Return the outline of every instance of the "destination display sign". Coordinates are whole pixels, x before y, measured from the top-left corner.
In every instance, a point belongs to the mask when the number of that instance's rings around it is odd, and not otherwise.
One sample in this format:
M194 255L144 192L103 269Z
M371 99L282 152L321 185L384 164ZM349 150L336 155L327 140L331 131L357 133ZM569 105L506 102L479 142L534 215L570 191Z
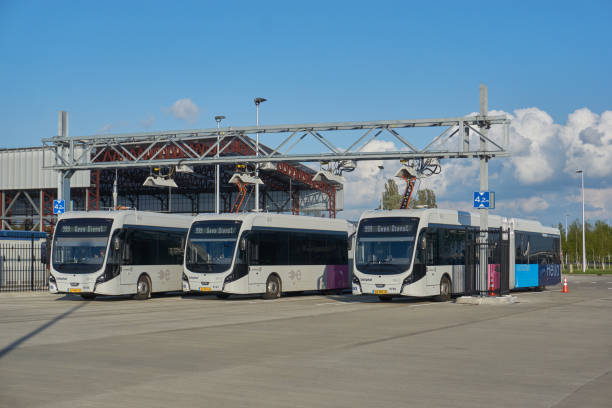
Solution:
M386 218L364 219L361 223L359 229L359 235L415 235L418 224L418 219L410 217L390 217Z
M362 232L367 233L410 233L414 231L414 226L410 225L385 224L383 225L365 225Z
M240 229L241 223L239 222L211 222L203 221L195 223L193 227L191 232L192 236L203 237L233 237L237 236Z
M75 220L64 220L60 222L57 228L57 234L62 235L92 236L105 236L109 234L112 224L112 220L93 220L89 219L85 220L73 219Z

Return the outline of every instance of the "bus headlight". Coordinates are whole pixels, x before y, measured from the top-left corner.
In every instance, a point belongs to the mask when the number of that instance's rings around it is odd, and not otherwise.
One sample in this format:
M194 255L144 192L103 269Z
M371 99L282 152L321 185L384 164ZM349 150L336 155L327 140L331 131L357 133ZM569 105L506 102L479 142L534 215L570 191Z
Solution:
M120 267L119 265L107 264L104 273L97 278L96 280L96 284L100 284L108 281L114 278L120 274Z
M182 281L183 291L185 292L189 292L190 290L190 286L189 281L187 276L183 271L182 276Z
M361 292L362 289L361 288L360 281L357 276L354 275L352 280L352 284L357 286Z
M232 271L229 275L225 277L224 281L224 285L227 283L235 281L247 275L248 273L248 266L243 264L238 264L236 265L235 265Z

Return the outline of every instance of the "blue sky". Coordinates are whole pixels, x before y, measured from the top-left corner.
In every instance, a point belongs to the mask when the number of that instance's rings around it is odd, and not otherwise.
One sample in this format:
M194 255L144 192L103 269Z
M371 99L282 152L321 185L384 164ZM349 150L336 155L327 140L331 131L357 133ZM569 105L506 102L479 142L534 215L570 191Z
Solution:
M253 97L262 96L270 99L261 108L261 123L266 124L462 116L478 109L478 85L483 82L489 86L489 108L517 116L526 109L552 119L548 125L575 155L583 157L589 146L573 146L571 137L579 138L583 131L604 135L593 146L607 154L611 148L612 131L604 113L610 110L612 53L611 40L612 3L603 1L566 2L558 1L504 3L488 2L265 2L41 2L0 0L0 147L38 146L41 138L56 135L58 109L70 111L70 135L213 127L215 114L227 115L226 125L254 125ZM576 214L575 192L577 178L567 169L576 159L570 153L548 179L534 181L518 177L519 160L500 174L499 185L504 187L507 199L534 199L550 191L545 210L526 214L549 224L562 219L567 211ZM604 158L600 167L587 170L587 186L602 196L590 205L591 218L611 218L612 209L604 205L612 195L612 171ZM528 140L517 157L528 157L531 149L555 142L539 140L529 129L530 119L523 118L517 134ZM453 205L465 201L465 192L446 187L439 199ZM597 117L577 120L582 125L570 127L570 115L584 108ZM373 201L362 196L351 211L373 207ZM187 98L192 105L172 111L173 104ZM519 215L524 209L516 208L506 209Z

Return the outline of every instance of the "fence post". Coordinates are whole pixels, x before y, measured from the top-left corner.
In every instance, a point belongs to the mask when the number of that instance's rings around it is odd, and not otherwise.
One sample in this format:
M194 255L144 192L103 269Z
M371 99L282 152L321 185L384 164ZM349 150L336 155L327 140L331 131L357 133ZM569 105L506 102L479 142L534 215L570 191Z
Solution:
M34 235L32 232L31 237L31 266L31 291L34 291Z

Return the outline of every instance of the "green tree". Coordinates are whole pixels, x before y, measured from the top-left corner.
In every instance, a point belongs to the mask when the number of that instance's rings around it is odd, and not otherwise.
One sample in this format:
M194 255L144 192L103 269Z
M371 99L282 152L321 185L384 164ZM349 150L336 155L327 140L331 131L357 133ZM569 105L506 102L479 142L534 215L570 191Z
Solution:
M385 191L383 194L383 209L387 210L394 209L399 209L403 198L403 191L400 193L397 183L390 178L385 185ZM409 208L420 208L424 207L431 208L437 208L435 193L430 189L422 189L417 192L413 192Z
M599 220L592 223L585 223L586 253L587 262L592 266L595 261L600 268L602 262L609 263L612 259L612 227L603 221ZM560 222L558 227L561 233L561 244L563 255L563 261L577 265L582 264L582 224L579 220L575 220L567 227L567 239L564 227Z
M385 185L385 191L383 194L383 209L388 210L395 209L399 209L401 204L402 196L399 192L398 186L393 179L388 179Z
M436 197L434 191L430 189L422 189L417 192L416 197L414 193L408 208L437 208Z

